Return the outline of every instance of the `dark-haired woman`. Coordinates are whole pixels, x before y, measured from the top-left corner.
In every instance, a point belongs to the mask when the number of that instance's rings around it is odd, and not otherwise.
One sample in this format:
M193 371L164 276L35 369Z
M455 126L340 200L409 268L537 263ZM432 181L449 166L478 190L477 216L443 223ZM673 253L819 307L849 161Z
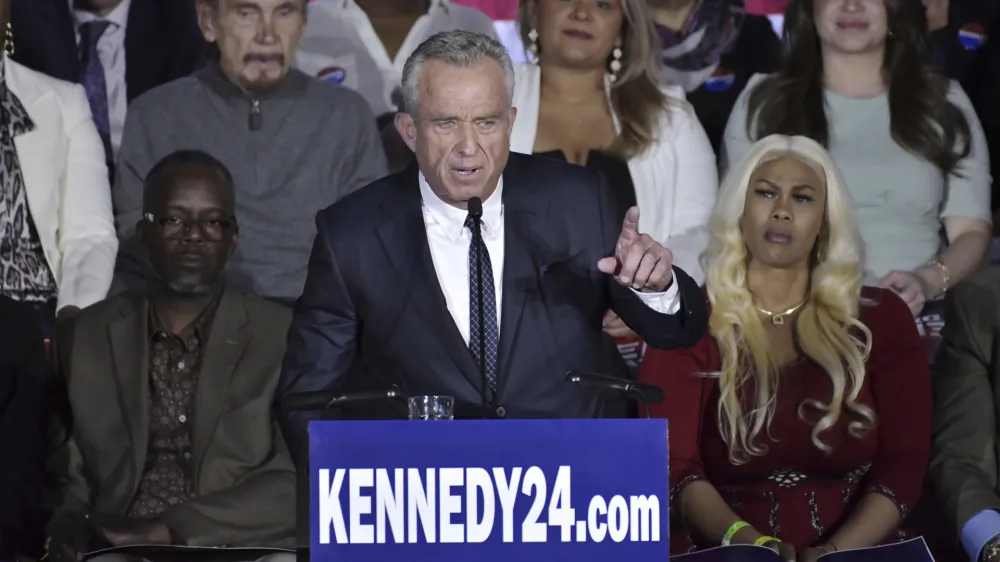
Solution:
M685 90L688 102L692 105L715 150L718 154L728 117L740 93L754 74L774 72L780 68L781 44L770 20L766 16L746 14L745 0L647 0L653 17L661 51L666 81L679 86Z
M771 76L754 78L732 112L725 136L725 162L737 162L747 150L751 140L776 133L809 136L826 146L844 174L853 197L867 254L865 283L894 289L917 315L926 300L936 298L979 267L985 257L991 233L990 186L987 151L982 128L963 90L933 70L926 51L927 18L922 3L905 0L791 0L785 13L785 34L790 50L783 70ZM947 235L948 248L939 254L941 226Z

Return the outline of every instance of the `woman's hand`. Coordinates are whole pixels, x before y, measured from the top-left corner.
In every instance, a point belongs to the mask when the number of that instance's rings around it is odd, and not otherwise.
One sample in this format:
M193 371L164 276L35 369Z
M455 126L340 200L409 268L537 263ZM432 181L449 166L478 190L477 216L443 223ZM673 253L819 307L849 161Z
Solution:
M800 560L797 556L794 546L788 543L774 541L766 544L765 546L776 552L780 557L783 562L796 562Z
M605 315L603 321L603 331L614 338L638 338L639 336L627 326L621 318L610 309Z
M797 562L817 562L820 557L828 553L820 548L808 547L800 551Z
M893 290L905 301L915 318L923 308L926 301L931 297L929 284L920 275L910 272L895 270L889 273L880 280L879 287Z

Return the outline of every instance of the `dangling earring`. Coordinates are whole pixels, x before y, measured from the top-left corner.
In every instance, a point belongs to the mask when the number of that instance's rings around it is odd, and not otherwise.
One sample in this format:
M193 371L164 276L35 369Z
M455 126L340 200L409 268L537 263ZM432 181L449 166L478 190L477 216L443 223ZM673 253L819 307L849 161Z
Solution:
M539 35L536 29L532 28L528 34L529 43L528 50L530 53L533 61L537 61L538 57L538 45L537 43Z
M621 71L622 67L621 59L623 55L623 52L621 48L621 40L619 37L616 41L612 54L612 60L610 63L610 72L608 76L609 81L613 84L617 81L619 72Z
M6 25L4 44L5 51L8 57L12 57L15 51L14 44L14 40L11 23L9 21Z

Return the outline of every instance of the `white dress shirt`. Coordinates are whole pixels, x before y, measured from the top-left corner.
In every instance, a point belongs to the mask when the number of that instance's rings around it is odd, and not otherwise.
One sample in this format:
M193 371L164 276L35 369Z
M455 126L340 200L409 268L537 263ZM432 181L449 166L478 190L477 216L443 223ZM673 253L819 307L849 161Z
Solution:
M468 343L470 336L470 291L468 257L472 236L471 231L464 226L468 212L445 203L432 190L421 173L419 178L423 215L433 265L448 308L464 340ZM504 253L504 209L502 201L503 181L501 176L496 190L483 204L482 233L490 258L495 286L497 322L498 329L501 321ZM680 308L680 298L677 283L672 283L666 291L661 293L645 293L633 291L646 305L660 313L675 314Z
M436 33L458 29L486 34L495 38L496 34L489 16L470 7L455 4L448 0L431 0L428 13L420 17L410 30L394 59L390 58L365 11L353 0L315 0L309 6L309 18L304 36L296 55L294 63L297 68L312 76L346 86L359 92L365 97L376 116L398 109L393 99L393 93L400 85L405 62L419 44Z
M127 23L131 0L124 0L103 19L85 11L73 9L74 0L68 0L73 11L78 49L80 38L79 30L81 25L89 21L104 20L111 23L97 43L98 57L104 70L107 91L111 142L113 155L116 159L122 138L128 102L127 94L125 40Z

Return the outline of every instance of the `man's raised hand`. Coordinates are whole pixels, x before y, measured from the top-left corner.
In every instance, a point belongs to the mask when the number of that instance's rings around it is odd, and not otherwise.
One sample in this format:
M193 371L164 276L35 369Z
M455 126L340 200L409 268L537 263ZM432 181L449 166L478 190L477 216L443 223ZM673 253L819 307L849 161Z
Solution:
M639 207L631 207L626 214L622 230L617 242L614 256L601 259L598 263L599 270L613 276L618 283L636 290L643 290L651 292L663 292L672 283L672 253L647 234L638 234Z

